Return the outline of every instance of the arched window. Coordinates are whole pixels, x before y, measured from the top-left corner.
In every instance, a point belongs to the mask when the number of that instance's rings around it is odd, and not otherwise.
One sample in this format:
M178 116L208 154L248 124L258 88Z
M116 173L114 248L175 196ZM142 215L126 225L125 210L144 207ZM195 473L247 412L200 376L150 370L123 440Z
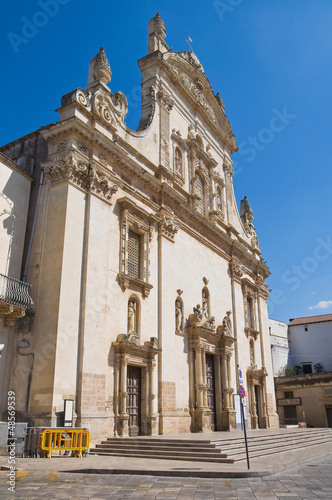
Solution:
M198 175L196 175L195 184L195 191L199 198L198 200L197 207L198 212L199 212L203 215L205 215L205 205L204 188L204 184L202 178Z

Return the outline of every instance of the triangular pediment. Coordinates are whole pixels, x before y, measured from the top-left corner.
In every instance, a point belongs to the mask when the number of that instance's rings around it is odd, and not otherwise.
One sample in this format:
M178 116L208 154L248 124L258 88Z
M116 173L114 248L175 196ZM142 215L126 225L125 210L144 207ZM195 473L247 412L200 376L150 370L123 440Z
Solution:
M179 53L169 52L163 55L163 59L167 64L172 72L176 75L176 80L188 92L188 106L193 98L196 104L197 102L208 116L210 121L218 128L227 139L235 152L238 148L237 143L229 122L224 112L224 104L218 93L215 97L213 90L201 64L195 54L191 51L187 52L184 51Z

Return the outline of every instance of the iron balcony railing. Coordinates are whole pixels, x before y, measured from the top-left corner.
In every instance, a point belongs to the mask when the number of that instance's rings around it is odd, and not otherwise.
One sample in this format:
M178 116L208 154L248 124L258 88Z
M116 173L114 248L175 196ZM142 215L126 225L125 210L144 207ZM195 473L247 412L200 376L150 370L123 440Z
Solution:
M8 304L20 307L27 309L28 307L33 305L33 301L29 294L29 289L31 285L14 278L9 277L0 273L0 301L4 302Z

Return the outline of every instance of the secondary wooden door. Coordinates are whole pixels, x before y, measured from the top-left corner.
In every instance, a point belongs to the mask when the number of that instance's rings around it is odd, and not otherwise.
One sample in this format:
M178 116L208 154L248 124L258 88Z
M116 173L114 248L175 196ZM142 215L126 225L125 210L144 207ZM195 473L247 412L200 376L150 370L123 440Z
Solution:
M216 415L215 392L215 385L214 362L214 356L210 354L206 354L206 376L207 384L208 388L207 393L208 406L211 411L211 430L215 431L216 423Z
M132 366L128 365L127 370L127 412L129 416L128 427L129 425L129 436L135 436L140 435L141 429L141 367Z

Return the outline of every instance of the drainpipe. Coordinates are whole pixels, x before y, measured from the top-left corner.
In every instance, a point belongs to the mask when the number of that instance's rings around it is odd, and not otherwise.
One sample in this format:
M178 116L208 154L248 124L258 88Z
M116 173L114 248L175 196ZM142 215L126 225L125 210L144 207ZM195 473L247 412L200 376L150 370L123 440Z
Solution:
M82 417L82 395L83 383L82 379L83 375L84 343L85 325L86 294L87 292L87 278L88 256L89 231L90 221L91 197L90 190L86 195L85 220L83 249L82 270L81 299L79 337L78 338L78 355L76 391L76 409L77 421L76 426L80 426Z
M158 239L158 336L159 348L162 349L162 236L161 232L159 230ZM163 392L162 387L162 350L158 354L158 402L159 424L159 434L162 435L163 434L162 407Z
M33 240L35 231L36 225L39 209L41 194L41 190L43 183L43 171L41 171L40 181L39 183L37 199L36 207L33 222L29 242L27 253L23 270L22 281L26 282L27 271L28 263L29 262L31 253Z

